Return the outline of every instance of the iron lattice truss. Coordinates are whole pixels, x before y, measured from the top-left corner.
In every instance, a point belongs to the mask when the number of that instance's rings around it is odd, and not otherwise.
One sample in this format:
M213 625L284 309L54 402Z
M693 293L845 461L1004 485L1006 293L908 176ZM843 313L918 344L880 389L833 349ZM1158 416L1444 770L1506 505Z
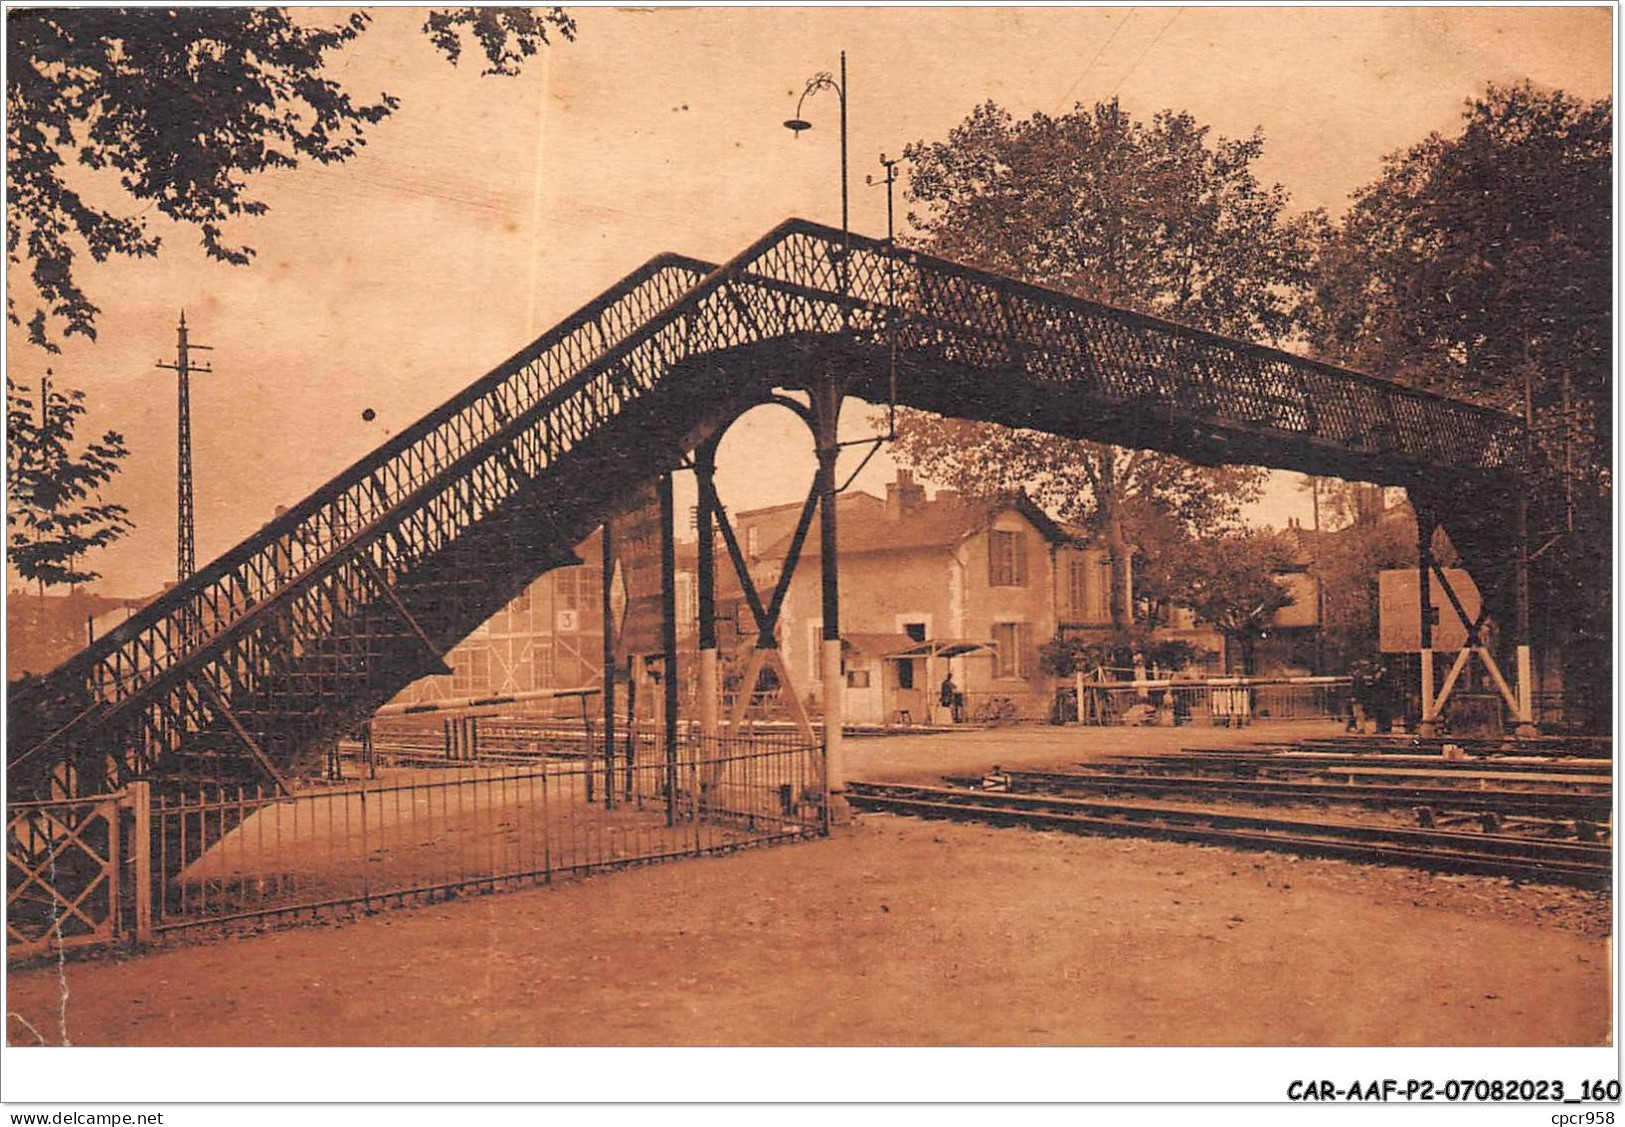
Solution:
M1202 461L1242 461L1405 484L1436 480L1501 484L1518 471L1524 433L1516 418L1290 355L1076 299L792 219L721 267L670 255L654 259L508 361L50 674L11 693L8 771L17 793L91 793L136 777L190 779L276 778L358 723L414 679L443 669L441 655L548 568L575 561L570 547L711 432L779 387L805 385L811 364L839 364L852 392L883 401L894 380L898 402L944 413L1171 451Z

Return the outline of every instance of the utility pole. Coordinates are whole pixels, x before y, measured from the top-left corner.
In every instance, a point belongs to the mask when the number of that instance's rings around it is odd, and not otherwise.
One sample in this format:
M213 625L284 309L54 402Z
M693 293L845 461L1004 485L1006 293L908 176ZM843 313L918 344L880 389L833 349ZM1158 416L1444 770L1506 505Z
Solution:
M178 508L177 531L177 583L184 583L195 571L194 505L189 394L190 374L213 372L207 364L197 365L191 361L191 351L211 351L212 347L190 343L184 313L182 309L177 334L177 360L172 364L159 360L155 363L158 368L176 372L178 376Z

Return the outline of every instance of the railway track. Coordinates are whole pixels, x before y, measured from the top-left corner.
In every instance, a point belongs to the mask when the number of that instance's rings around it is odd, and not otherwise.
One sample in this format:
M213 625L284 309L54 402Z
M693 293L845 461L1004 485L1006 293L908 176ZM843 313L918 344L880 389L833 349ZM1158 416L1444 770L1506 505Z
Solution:
M1223 773L1243 777L1259 774L1343 774L1369 777L1428 778L1476 783L1481 779L1512 779L1533 780L1547 775L1553 781L1606 788L1611 785L1612 773L1609 764L1595 761L1475 760L1445 760L1436 756L1398 755L1349 756L1295 751L1276 752L1205 750L1121 756L1101 763L1090 762L1079 765L1091 768L1109 768L1114 771Z
M1525 738L1464 737L1422 737L1406 735L1379 736L1361 736L1346 735L1303 739L1296 744L1301 748L1348 752L1385 754L1404 751L1439 754L1445 744L1452 744L1463 749L1467 754L1492 757L1542 756L1610 760L1612 756L1612 741L1611 737L1553 736Z
M1096 800L917 785L851 783L847 791L849 802L858 809L1086 834L1141 837L1417 867L1436 871L1504 876L1527 881L1607 888L1611 877L1612 852L1608 846L1543 840L1484 833L1467 833L1270 817L1265 815L1159 803Z
M1011 792L1070 795L1182 795L1200 798L1221 798L1259 804L1301 803L1354 805L1377 808L1419 807L1434 811L1468 811L1512 815L1523 814L1601 822L1610 818L1612 803L1611 792L1583 793L1562 789L1475 789L1436 786L1230 778L1194 775L1142 775L1112 771L1048 771L1016 770L1004 772ZM949 784L974 788L980 779L949 778Z

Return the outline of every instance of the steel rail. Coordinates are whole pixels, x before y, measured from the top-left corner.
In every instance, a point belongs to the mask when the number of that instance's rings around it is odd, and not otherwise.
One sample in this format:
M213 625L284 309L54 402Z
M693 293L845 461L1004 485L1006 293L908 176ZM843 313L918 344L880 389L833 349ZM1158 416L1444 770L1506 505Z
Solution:
M1444 744L1454 744L1470 755L1492 758L1509 757L1519 758L1551 757L1585 759L1612 759L1612 739L1608 737L1538 737L1513 740L1458 738L1429 738L1399 737L1389 741L1368 738L1361 740L1332 737L1304 739L1292 745L1300 749L1345 754L1441 754Z
M1391 829L1343 823L1277 819L1171 806L1044 799L993 792L888 784L850 783L847 798L858 809L1113 836L1133 836L1397 864L1440 871L1505 876L1521 880L1606 887L1612 882L1612 848L1548 842L1494 835Z
M1140 776L1101 772L1059 772L1012 770L1003 772L1014 792L1071 795L1076 793L1219 796L1263 804L1296 802L1352 804L1377 807L1424 806L1434 810L1546 813L1606 822L1612 811L1612 793L1585 794L1570 791L1513 789L1471 790L1446 787L1245 780L1196 776ZM979 779L949 776L947 781L954 786L975 787Z
M1612 783L1609 763L1596 761L1514 762L1503 760L1453 760L1424 756L1344 756L1313 753L1241 754L1205 751L1197 753L1165 753L1127 754L1101 761L1080 761L1079 766L1110 770L1189 768L1238 771L1253 770L1332 773L1354 771L1364 772L1409 771L1433 773L1441 778L1543 774L1577 777L1581 781L1595 781L1599 786Z

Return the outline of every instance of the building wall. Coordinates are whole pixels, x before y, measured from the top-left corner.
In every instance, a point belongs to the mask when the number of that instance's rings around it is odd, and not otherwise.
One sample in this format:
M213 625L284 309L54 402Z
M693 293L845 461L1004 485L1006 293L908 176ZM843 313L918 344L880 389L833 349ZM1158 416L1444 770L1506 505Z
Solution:
M999 513L988 526L952 544L890 550L875 545L846 549L841 560L840 586L842 634L906 634L910 625L923 628L924 639L996 643L1001 652L969 654L949 659L914 662L912 680L881 656L847 651L847 714L853 722L886 722L905 710L913 721L941 720L940 685L949 672L971 711L992 697L1047 697L1055 682L1039 669L1039 647L1053 638L1062 619L1092 626L1109 625L1108 575L1099 550L1053 546L1026 517L1012 509ZM819 658L822 622L820 567L815 552L800 562L787 597L780 632L781 648L797 688L812 707L822 706L823 688ZM1019 537L1025 564L1018 577L1003 573L995 583L992 542L999 533ZM1076 607L1065 575L1076 558L1084 569ZM853 685L852 673L867 673L868 685Z
M989 527L975 528L984 518L967 511L965 533L952 542L889 548L883 543L845 546L840 581L843 634L905 635L911 626L924 639L997 643L1001 651L903 663L849 648L846 659L848 715L856 722L886 722L903 710L916 722L941 719L940 682L949 671L971 708L996 695L1033 700L1048 696L1054 683L1039 670L1039 647L1054 637L1059 626L1109 627L1109 569L1100 550L1056 545L1029 519L1013 507L996 514ZM400 697L411 702L601 684L601 557L596 535L577 549L584 564L547 573L446 656L454 675L423 679ZM810 537L785 600L779 631L780 645L796 692L814 709L822 708L821 581L816 536ZM791 535L800 507L783 506L737 518L741 549L754 542L753 578L764 603L770 598L783 561L762 554ZM754 624L719 538L717 548L719 637L726 676L739 668L755 637ZM691 696L697 608L693 544L679 545L679 638L685 698ZM659 603L636 582L629 603L625 639L659 639ZM887 504L864 493L843 497L842 514L865 514L872 530ZM1018 576L994 561L994 539L1016 536L1022 562ZM653 688L639 672L639 712L653 706ZM884 524L902 529L913 514L900 510Z
M569 689L598 685L602 675L602 572L596 536L577 552L587 563L547 572L447 653L444 660L454 670L450 676L425 677L409 686L396 700L411 703L520 692Z
M908 623L921 625L926 639L948 637L943 625L953 621L956 611L949 577L959 566L947 548L924 548L903 552L849 552L839 562L842 633L905 634ZM824 694L821 669L822 605L821 569L816 554L799 566L786 601L780 644L795 684L815 707L821 707ZM917 721L926 711L926 672L917 669L913 689L901 688L895 663L879 661L880 655L848 654L848 668L869 670L870 689L850 694L848 713L854 722L883 722L882 710L908 709Z

